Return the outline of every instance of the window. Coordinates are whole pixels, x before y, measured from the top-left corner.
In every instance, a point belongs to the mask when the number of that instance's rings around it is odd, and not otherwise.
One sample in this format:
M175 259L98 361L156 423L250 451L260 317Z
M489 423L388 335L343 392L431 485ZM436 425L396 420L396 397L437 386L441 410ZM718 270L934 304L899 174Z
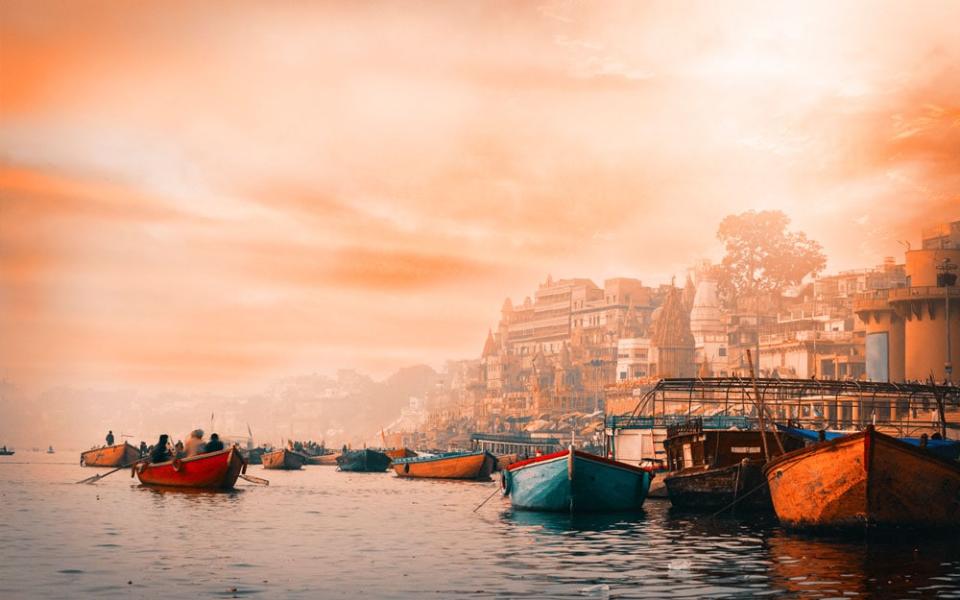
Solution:
M727 355L727 349L724 347L720 347L718 350L718 356L722 357L726 357Z

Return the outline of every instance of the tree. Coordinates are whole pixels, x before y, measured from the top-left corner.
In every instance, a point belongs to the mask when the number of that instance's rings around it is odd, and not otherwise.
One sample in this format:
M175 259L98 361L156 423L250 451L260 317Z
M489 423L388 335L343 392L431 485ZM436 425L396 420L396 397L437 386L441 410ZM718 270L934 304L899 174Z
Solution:
M724 281L738 296L780 292L787 286L799 284L806 276L818 274L825 266L826 258L819 243L810 239L802 232L786 231L791 220L781 211L750 211L737 215L731 215L724 218L718 229L717 236L725 245L726 252L721 265L721 271Z
M748 211L738 215L730 215L724 218L718 229L717 236L725 245L726 253L720 266L720 281L727 295L734 295L738 298L750 296L755 300L759 327L759 308L760 296L774 292L778 297L785 287L800 284L805 277L818 274L825 267L826 258L819 243L809 238L802 232L787 231L790 220L782 211ZM759 372L759 342L756 351L756 365Z

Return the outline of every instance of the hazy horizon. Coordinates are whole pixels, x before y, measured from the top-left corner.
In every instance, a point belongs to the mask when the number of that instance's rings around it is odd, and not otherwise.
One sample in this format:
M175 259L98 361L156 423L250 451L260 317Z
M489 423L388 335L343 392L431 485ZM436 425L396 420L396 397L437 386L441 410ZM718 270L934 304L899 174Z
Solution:
M675 3L449 3L276 5L236 2L190 7L102 2L77 4L9 1L0 6L0 377L35 395L53 387L237 394L288 376L354 367L379 379L403 366L477 357L505 296L521 302L546 277L637 277L652 286L682 278L693 261L721 257L715 231L723 216L751 209L780 209L826 250L829 272L878 265L886 255L902 260L902 240L919 241L920 229L958 216L960 117L960 4L946 3L691 3L678 11Z

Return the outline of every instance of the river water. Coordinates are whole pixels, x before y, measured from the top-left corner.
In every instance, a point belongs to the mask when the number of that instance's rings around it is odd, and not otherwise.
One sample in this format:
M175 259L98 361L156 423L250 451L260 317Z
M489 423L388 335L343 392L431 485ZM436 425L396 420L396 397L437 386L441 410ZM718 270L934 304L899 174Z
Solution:
M231 493L197 493L149 490L121 471L92 486L72 483L101 470L79 468L72 454L21 453L0 459L0 598L324 598L328 597L441 598L461 597L598 598L794 597L817 598L960 598L960 542L956 535L908 534L846 538L809 536L788 532L763 519L711 518L673 512L667 500L648 500L643 513L578 517L512 511L499 494L476 512L472 510L496 489L493 483L402 480L390 474L350 474L315 465L298 472L265 471L254 465L247 473L271 480L269 488L241 482Z

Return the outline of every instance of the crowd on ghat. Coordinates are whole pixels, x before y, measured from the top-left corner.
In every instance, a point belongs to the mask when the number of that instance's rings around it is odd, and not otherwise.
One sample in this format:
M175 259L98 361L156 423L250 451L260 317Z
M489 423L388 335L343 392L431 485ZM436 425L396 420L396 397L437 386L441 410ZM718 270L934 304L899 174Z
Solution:
M141 458L146 458L152 463L158 463L177 458L187 458L207 453L223 450L224 446L217 433L211 433L209 440L204 441L204 432L200 429L195 429L188 435L186 443L178 440L174 445L167 434L162 434L154 445L148 446L145 441L140 441L139 452ZM107 445L112 446L115 439L111 429L106 436Z

